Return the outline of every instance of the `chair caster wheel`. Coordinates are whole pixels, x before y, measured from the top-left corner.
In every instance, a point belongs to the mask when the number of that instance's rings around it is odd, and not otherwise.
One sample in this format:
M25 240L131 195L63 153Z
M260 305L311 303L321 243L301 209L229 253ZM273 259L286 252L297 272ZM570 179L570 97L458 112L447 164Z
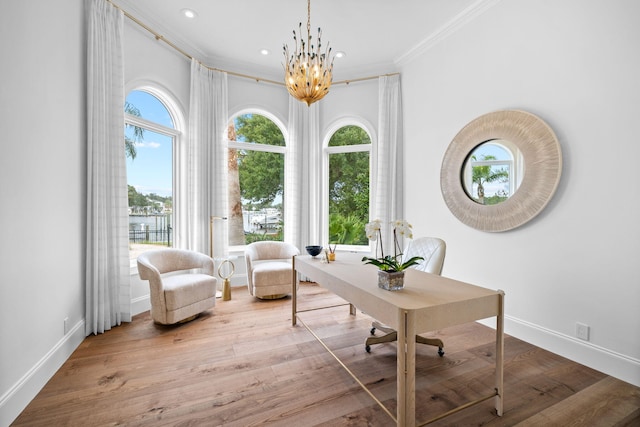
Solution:
M370 353L371 347L368 345L366 345L365 348L366 352L369 353Z
M439 347L438 350L438 355L441 357L443 357L445 353L442 347Z
M372 327L370 331L371 336L372 335L375 335L376 328L374 327Z

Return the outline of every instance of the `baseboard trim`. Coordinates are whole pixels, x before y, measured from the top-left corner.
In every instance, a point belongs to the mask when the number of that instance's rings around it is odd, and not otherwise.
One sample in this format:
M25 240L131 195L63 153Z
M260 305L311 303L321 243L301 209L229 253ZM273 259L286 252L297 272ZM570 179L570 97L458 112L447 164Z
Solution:
M81 343L85 338L85 321L82 319L72 327L70 331L16 383L5 393L0 398L0 425L5 426L11 424L51 378L60 368Z
M505 314L505 333L586 366L634 385L640 387L640 360L579 339ZM479 322L495 329L495 319L489 319Z
M147 293L147 295L142 296L131 300L131 315L133 316L150 310L151 306L150 305L150 297Z

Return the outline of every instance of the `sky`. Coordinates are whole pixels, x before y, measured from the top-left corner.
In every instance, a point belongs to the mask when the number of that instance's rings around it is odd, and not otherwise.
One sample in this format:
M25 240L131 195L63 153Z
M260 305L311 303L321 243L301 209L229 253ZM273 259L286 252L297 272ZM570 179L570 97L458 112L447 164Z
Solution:
M134 186L139 193L148 194L153 193L163 196L172 196L172 138L168 136L145 129L142 140L136 143L137 156L133 161L129 156L126 160L128 184ZM140 111L141 117L170 128L174 128L169 112L159 100L149 93L141 91L131 91L126 100ZM126 135L132 138L133 132L128 126L125 130Z

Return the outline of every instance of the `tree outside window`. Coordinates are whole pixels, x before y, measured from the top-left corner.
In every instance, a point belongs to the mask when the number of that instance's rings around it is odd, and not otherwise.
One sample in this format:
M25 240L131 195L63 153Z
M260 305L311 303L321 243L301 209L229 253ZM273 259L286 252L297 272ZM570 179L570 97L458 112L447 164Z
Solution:
M327 148L329 160L329 240L330 244L351 245L368 245L368 240L365 233L365 225L368 221L369 215L369 193L370 159L371 140L366 131L359 126L349 125L340 128L332 135Z
M262 240L283 240L284 161L285 139L279 127L271 119L259 114L242 114L233 119L228 127L229 153L229 246L243 245Z

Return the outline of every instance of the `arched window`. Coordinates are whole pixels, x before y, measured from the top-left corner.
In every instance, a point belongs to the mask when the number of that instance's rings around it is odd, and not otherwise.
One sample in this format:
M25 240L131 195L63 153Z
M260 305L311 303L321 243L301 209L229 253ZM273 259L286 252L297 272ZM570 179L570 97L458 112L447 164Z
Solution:
M328 244L344 247L369 245L365 232L365 225L369 220L370 194L370 168L371 138L367 131L358 125L346 125L337 129L331 136L325 149L328 168L326 181L327 189L325 197L327 201L328 215Z
M156 96L145 90L133 90L127 95L125 103L125 141L129 210L129 236L130 258L133 262L145 250L173 246L173 187L173 151L178 132L175 128L174 119L165 104Z
M284 171L286 147L285 138L281 129L272 119L261 113L248 112L237 115L230 122L228 128L229 152L229 246L240 246L261 240L283 240L284 212Z

